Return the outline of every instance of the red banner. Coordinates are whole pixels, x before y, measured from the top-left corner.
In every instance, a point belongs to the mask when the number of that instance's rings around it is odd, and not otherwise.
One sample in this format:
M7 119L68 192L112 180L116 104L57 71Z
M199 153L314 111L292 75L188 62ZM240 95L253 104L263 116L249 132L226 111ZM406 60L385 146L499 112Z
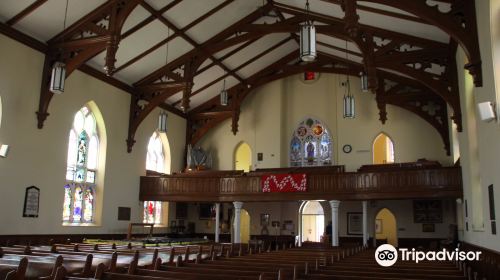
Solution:
M307 179L306 174L275 174L273 175L266 175L262 176L261 180L262 192L307 192Z

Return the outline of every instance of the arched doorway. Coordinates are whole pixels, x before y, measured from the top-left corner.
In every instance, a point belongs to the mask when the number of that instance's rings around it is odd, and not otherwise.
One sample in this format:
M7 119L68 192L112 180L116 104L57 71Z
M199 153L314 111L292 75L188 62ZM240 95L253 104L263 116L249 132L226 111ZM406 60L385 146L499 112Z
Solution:
M240 220L240 237L241 243L248 243L250 239L250 216L248 212L244 209L241 209Z
M379 164L394 163L394 144L390 137L384 133L380 133L375 139L373 143L373 164Z
M301 208L301 235L300 237L302 242L321 242L321 237L325 232L325 220L324 211L322 205L317 201L308 201L304 202Z
M375 234L377 240L386 240L388 244L390 244L396 247L398 246L397 227L397 223L395 215L387 208L382 208L377 214L375 218Z
M235 151L235 155L234 158L235 162L234 164L235 170L244 170L245 172L249 172L251 168L252 164L252 152L250 147L247 143L243 142L242 142L236 147Z

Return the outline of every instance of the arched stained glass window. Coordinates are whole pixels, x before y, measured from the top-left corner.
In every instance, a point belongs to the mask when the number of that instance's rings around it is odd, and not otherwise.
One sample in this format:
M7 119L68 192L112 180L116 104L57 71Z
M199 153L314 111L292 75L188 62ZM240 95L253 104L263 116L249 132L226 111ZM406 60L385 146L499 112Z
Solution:
M151 137L148 144L148 149L146 161L146 169L148 170L155 171L161 173L165 173L165 158L163 149L163 145L162 141L158 132L155 132Z
M332 165L333 163L332 141L329 130L319 121L311 118L308 118L300 123L293 133L290 146L290 164L292 167L309 166L315 166Z
M163 143L159 132L154 132L150 139L148 143L147 155L146 160L146 169L152 171L160 173L166 173L165 162L165 155L163 147ZM162 220L162 201L144 201L143 222L148 223L161 224Z
M66 179L68 183L65 187L63 209L63 222L76 223L89 223L93 222L94 214L94 202L96 175L98 165L99 139L97 131L96 119L88 107L84 106L75 115L72 128L69 133Z

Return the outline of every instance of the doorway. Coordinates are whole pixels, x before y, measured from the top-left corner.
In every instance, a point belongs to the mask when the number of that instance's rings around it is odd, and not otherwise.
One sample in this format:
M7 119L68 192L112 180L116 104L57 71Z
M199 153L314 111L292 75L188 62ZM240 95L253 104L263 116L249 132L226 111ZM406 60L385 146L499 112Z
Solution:
M325 233L325 221L324 210L320 202L316 201L307 201L302 205L301 210L301 238L300 236L302 242L321 242L321 238Z
M384 133L380 133L375 139L373 143L373 164L379 164L394 163L394 144L390 137Z
M382 208L377 214L375 220L375 233L377 241L379 242L383 241L396 247L398 246L397 227L397 223L395 215L387 208Z
M252 164L252 152L250 147L247 143L243 142L241 142L236 148L235 150L234 163L235 170L244 170L245 172L249 172L251 168Z

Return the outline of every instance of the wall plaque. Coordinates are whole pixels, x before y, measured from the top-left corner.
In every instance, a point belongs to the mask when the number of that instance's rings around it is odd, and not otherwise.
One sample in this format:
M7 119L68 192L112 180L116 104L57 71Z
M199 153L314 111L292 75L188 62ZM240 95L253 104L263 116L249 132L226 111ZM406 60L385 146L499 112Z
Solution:
M39 207L40 189L34 186L29 186L31 187L26 188L24 204L23 213L23 217L28 217L37 218L38 216L39 211Z

